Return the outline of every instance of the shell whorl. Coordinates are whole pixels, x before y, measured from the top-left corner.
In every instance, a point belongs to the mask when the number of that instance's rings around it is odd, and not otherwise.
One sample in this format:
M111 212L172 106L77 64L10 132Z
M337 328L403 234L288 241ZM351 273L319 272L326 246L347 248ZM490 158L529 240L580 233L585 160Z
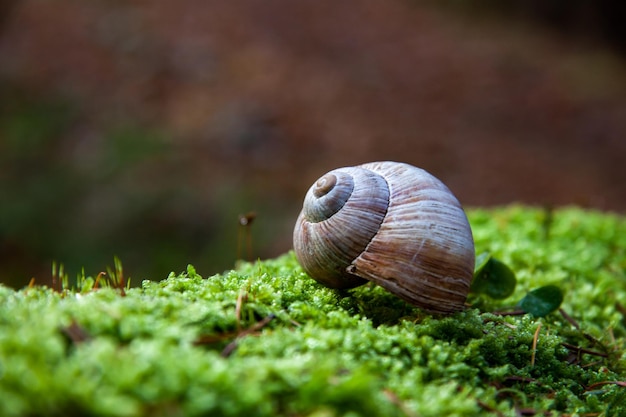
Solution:
M460 203L442 182L422 169L407 164L392 162L376 162L355 167L341 168L324 175L310 188L305 198L305 203L294 230L294 250L304 270L312 277L323 284L335 288L351 288L371 280L408 302L434 312L449 313L463 309L473 274L474 262L474 246L470 226Z
M310 188L305 197L303 209L296 223L294 234L294 249L301 264L307 273L325 285L334 288L350 288L366 283L363 279L346 271L346 267L365 250L367 245L378 231L387 211L389 200L388 186L384 178L371 171L356 167L351 167L334 170L323 176Z

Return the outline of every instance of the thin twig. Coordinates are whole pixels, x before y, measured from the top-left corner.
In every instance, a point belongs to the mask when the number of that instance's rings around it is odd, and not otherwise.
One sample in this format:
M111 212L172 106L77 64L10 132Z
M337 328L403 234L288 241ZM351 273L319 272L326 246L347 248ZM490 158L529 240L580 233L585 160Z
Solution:
M580 327L578 323L561 308L559 308L559 311L560 313L565 319L567 321L578 330L580 330Z
M272 321L276 316L275 314L271 314L259 321L245 330L241 332L238 336L238 338L240 338L256 332L260 330Z
M270 315L251 326L247 329L239 333L236 338L225 347L221 353L221 356L225 358L230 356L234 351L237 347L238 340L248 335L255 333L265 327L269 322L275 318L275 314L270 314Z
M622 387L626 387L626 381L602 381L593 384L585 388L587 389L584 390L588 391L592 390L600 386L609 385L616 385Z
M608 354L587 349L574 345L563 342L563 343L560 344L568 349L576 351L580 353L588 354L598 356L604 357L608 357Z
M493 314L501 316L516 316L523 315L527 314L527 312L523 310L521 310L517 309L519 310L503 311L495 311L491 314Z
M504 414L500 411L480 400L477 400L477 404L482 408L489 412L494 413L495 413L500 417L504 417Z
M588 368L592 367L596 365L599 365L603 363L603 360L596 360L598 361L591 362L587 364L581 365L579 366L584 369L584 368Z
M539 383L536 379L528 377L526 377L511 375L512 376L508 376L503 380L507 381L511 381L527 383Z

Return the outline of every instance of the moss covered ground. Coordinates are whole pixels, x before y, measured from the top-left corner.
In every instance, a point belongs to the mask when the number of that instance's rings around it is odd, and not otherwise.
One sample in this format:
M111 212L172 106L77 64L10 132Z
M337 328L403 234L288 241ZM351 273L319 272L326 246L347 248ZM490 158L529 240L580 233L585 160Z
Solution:
M292 252L271 260L240 264L235 270L204 278L192 266L161 281L145 281L137 288L94 287L95 279L81 277L73 289L49 288L35 285L18 291L0 286L0 415L5 416L340 416L626 416L626 218L572 208L548 210L516 206L494 209L473 209L468 211L478 253L488 251L512 268L519 282L513 295L501 301L471 294L467 311L447 317L437 317L412 307L371 284L345 293L324 288L303 274ZM508 314L529 290L548 284L556 285L565 293L561 309L540 318L525 314Z

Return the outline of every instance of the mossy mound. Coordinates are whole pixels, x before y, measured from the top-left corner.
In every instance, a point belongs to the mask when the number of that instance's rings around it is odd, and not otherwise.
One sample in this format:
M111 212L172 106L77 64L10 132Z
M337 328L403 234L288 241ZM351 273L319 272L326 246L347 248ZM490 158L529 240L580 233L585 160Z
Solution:
M502 302L471 295L469 310L449 317L435 317L410 306L371 284L345 293L323 288L303 273L291 252L277 259L240 265L237 269L204 279L190 266L186 272L172 275L161 282L145 281L140 288L125 290L112 288L90 289L84 280L81 289L59 291L37 286L16 291L0 286L0 416L192 416L225 415L258 416L407 416L626 415L626 218L576 209L548 211L524 207L468 211L479 253L487 250L515 270L519 282L514 295ZM559 285L565 295L562 310L541 318L493 314L515 304L528 290L547 284Z

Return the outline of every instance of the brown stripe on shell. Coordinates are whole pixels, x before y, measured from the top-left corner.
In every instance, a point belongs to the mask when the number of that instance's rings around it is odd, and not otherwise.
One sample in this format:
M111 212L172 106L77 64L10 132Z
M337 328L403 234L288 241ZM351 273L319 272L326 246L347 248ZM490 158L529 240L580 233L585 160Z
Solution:
M390 206L378 232L349 269L351 273L374 282L407 301L430 311L448 313L462 310L468 293L473 273L475 255L472 236L468 221L458 201L443 183L425 171L407 164L389 163L373 163L361 166L379 173L386 178L390 188Z

